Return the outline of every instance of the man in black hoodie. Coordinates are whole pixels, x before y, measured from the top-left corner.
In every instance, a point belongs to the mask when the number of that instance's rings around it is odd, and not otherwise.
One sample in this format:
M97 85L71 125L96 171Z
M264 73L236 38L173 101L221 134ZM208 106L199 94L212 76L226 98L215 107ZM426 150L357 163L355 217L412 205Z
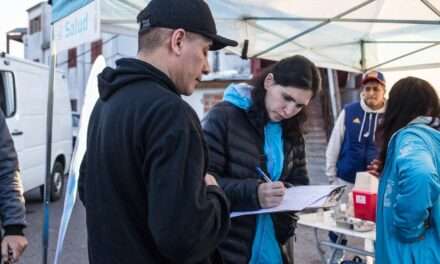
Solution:
M157 263L222 263L215 249L225 236L229 225L228 201L212 176L206 175L207 155L198 117L192 108L180 98L180 94L191 95L202 76L210 71L207 59L208 50L213 50L237 43L217 35L214 20L206 3L201 0L152 0L138 16L139 29L139 51L136 59L119 59L115 69L107 68L98 76L100 97L92 113L88 128L87 153L83 161L80 178L80 197L86 208L89 255L90 264L108 264L125 263L134 264Z

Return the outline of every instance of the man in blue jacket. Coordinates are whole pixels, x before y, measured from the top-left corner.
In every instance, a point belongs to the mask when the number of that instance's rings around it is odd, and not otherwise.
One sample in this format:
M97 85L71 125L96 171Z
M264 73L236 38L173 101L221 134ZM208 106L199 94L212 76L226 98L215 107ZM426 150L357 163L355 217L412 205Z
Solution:
M336 121L329 141L326 153L326 173L330 183L338 183L345 184L352 188L355 181L356 172L365 171L372 160L376 158L377 154L377 148L375 144L376 131L379 122L385 110L385 79L382 73L375 71L363 75L362 82L361 100L350 104L344 107Z
M326 174L331 184L343 184L347 186L347 194L351 191L355 182L356 172L367 171L367 167L377 156L378 151L376 144L376 130L385 110L386 104L385 97L385 91L386 85L384 76L381 72L373 71L363 75L362 80L361 100L347 105L343 109L335 122L328 145L326 152ZM334 243L338 237L331 232L330 237ZM344 195L343 201L347 202L348 195ZM342 238L342 243L345 244L346 240Z
M4 233L3 240L0 233L2 261L5 263L9 262L16 263L26 247L28 242L24 236L23 231L26 224L25 219L25 211L22 185L19 177L17 156L12 139L6 124L5 117L2 110L0 110L0 210L1 222Z

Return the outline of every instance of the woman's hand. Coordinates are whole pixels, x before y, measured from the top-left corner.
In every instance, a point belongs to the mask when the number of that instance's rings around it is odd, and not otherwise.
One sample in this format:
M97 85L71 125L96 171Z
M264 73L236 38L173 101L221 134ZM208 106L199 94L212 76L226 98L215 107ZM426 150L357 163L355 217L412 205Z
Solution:
M278 182L265 183L261 183L258 187L258 196L259 202L262 208L269 208L273 207L278 206L281 202L285 193L286 188L282 182L276 181Z

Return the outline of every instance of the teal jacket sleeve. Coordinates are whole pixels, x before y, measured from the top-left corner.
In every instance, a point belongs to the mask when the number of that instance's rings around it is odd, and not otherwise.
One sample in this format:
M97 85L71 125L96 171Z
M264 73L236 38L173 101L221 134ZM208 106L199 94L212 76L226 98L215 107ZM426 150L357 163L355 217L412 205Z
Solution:
M396 146L396 163L398 175L397 190L396 199L394 205L394 215L393 224L399 239L403 242L411 242L415 241L424 234L426 228L425 224L429 219L429 208L432 208L434 202L439 199L440 191L440 186L438 174L430 148L426 142L420 137L413 133L405 133L401 135L399 142Z

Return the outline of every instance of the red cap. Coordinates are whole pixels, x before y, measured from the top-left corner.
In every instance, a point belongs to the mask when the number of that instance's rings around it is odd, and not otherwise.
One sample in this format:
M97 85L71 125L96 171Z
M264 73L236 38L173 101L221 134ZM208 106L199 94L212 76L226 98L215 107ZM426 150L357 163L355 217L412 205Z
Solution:
M376 71L372 71L363 75L361 83L362 85L370 81L376 81L380 83L385 86L385 80L384 75L380 72Z

